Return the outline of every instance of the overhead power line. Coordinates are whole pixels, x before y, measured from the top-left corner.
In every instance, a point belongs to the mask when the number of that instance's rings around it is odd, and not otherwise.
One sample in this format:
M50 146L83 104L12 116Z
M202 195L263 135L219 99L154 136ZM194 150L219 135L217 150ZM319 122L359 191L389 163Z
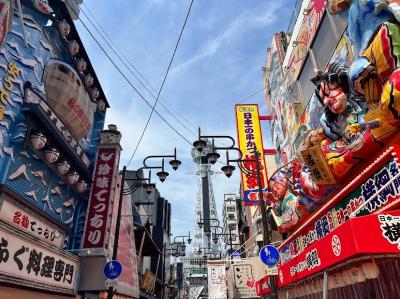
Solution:
M159 90L157 96L156 101L155 101L150 114L137 144L133 153L128 162L127 167L130 163L137 151L143 138L149 124L155 108L159 100L160 95L167 78L173 61L179 45L181 39L189 17L192 7L194 0L191 0L184 22L182 27L177 41L171 58L168 65L166 72Z
M121 70L107 52L83 21L80 18L79 20L85 29L106 56L107 58L112 64L129 85L139 96L145 103L146 105L152 109L153 107L145 97L140 92L127 77ZM172 125L157 111L155 110L154 112L176 133L184 140L189 144L191 145L191 142L187 139Z
M88 7L83 2L83 5L90 15L90 18L83 9L82 12L91 24L113 52L119 59L126 66L129 71L138 81L145 90L155 99L157 95L153 94L157 92L151 84L132 62L126 56L113 41ZM162 107L178 122L189 132L196 137L196 134L181 121L184 121L195 130L198 128L192 123L184 116L170 106L170 110L164 105L160 98L159 102ZM96 25L92 22L92 18L96 24ZM178 119L177 115L180 117Z

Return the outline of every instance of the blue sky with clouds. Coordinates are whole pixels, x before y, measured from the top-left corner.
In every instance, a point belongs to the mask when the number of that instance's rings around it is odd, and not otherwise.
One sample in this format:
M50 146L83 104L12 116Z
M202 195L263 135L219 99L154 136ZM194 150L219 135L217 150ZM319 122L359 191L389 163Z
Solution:
M249 95L262 88L262 67L265 61L267 48L271 42L273 32L286 31L295 0L195 0L189 19L160 99L161 103L174 113L191 132L186 129L158 104L156 109L191 142L195 141L196 127L201 126L203 134L236 136L234 105ZM85 0L84 2L114 42L158 92L189 6L190 0L117 0L109 1ZM193 230L195 205L197 200L197 177L192 174L196 171L196 165L192 162L189 144L168 127L155 113L129 169L135 169L141 166L142 159L148 155L169 154L177 147L178 157L184 163L177 172L169 171L170 175L164 184L157 182L157 187L163 196L172 203L173 233L177 235ZM106 58L81 24L76 24L111 107L108 111L106 123L115 123L123 134L121 167L126 164L133 152L149 114L150 110ZM228 179L220 173L212 177L218 212L220 217L224 193L239 192L239 172ZM149 102L154 103L154 99L127 70L109 50L111 56L136 87L140 90ZM245 103L259 103L262 114L266 112L263 94L259 93ZM90 25L85 16L81 15L83 21L104 46L108 49L105 43ZM215 170L219 170L220 165L216 164ZM264 135L268 134L264 125Z

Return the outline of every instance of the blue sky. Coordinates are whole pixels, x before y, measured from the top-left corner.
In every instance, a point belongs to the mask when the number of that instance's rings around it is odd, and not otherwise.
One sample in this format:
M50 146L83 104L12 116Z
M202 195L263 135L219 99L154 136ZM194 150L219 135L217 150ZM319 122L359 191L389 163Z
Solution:
M203 133L209 135L225 135L236 136L234 105L249 95L262 88L262 69L266 58L266 49L270 45L273 32L286 31L295 0L195 0L189 19L160 99L163 104L179 118L191 131L187 130L158 104L156 109L191 142L195 141L196 127L201 126ZM174 48L189 5L190 0L113 0L111 5L109 1L86 0L85 3L114 42L158 92ZM196 171L196 165L192 162L189 145L154 114L146 133L134 158L128 169L135 169L141 166L142 159L148 155L169 154L177 147L178 157L184 163L177 172L169 171L170 175L165 183L156 182L162 195L172 203L173 235L179 235L193 229L195 204L197 200L197 177L192 174ZM78 21L76 24L111 107L108 111L106 123L115 123L123 134L121 167L127 163L135 148L150 111L140 98L114 68ZM218 212L220 217L224 193L239 192L239 171L228 180L222 173L212 177ZM153 99L109 50L116 62L149 101L154 104ZM259 93L245 103L259 103L262 115L266 113L263 94ZM95 35L107 49L105 43L92 28ZM81 19L92 29L83 14ZM264 135L268 135L267 128L264 124ZM216 164L215 170L219 171L220 165ZM268 138L263 139L267 147Z

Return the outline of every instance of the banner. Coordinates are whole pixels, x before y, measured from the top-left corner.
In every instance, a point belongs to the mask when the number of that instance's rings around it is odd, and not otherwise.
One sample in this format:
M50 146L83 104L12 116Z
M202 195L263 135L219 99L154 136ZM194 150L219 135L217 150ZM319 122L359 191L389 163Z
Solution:
M375 212L386 206L396 203L400 197L400 168L396 161L389 161L368 176L363 183L358 185L355 189L345 196L334 206L313 223L309 225L293 240L280 248L281 260L284 263L303 251L315 242L321 239L342 224L350 219L350 216L353 212L357 216L367 215Z
M64 293L75 293L77 286L77 279L79 271L79 262L78 258L68 253L53 246L46 246L45 243L25 237L21 233L16 236L16 232L10 232L2 226L0 229L0 274L8 276L14 280L20 280L22 284L38 288L42 290L51 289Z
M264 150L259 116L258 105L256 104L245 105L235 105L238 137L238 145L243 154L242 159L254 160L254 162L245 162L241 165L249 171L245 172L241 171L242 188L244 205L260 205L259 194L259 189L256 172L256 165L254 153L255 147L260 154L259 158L261 177L261 181L263 193L263 199L266 200L267 196L267 182L268 180L264 155Z
M59 248L63 247L65 234L63 230L61 230L41 217L37 215L33 211L23 208L8 196L3 193L0 197L0 219L21 230L31 235L36 238L40 239L49 243Z
M224 261L207 261L208 275L208 299L227 299L227 287L226 280L227 280Z
M85 230L83 248L105 248L106 232L106 227L108 226L109 218L108 220L111 196L113 196L113 188L114 178L117 170L119 158L118 155L118 150L115 148L99 148L93 177L93 182L91 191Z
M278 284L280 288L310 276L351 258L359 255L400 253L400 210L375 215L362 216L357 218L353 218L343 224L320 240L314 243L294 258L283 265L279 265Z

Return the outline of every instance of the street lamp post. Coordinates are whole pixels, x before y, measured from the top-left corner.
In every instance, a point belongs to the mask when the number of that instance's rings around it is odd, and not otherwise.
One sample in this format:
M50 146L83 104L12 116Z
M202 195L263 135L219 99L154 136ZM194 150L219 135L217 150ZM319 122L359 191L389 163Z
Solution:
M164 158L174 158L169 162L173 169L177 170L181 162L176 159L176 147L174 150L174 155L164 155L150 156L146 157L143 161L143 167L139 168L136 172L137 177L133 179L126 179L126 166L123 167L120 184L119 204L118 209L115 229L113 249L112 260L117 260L118 253L119 237L122 210L123 196L131 194L137 189L137 185L124 190L124 184L126 180L143 181L149 181L149 183L145 185L146 187L146 191L149 195L154 189L155 185L150 182L150 173L148 178L144 178L137 176L140 171L144 169L156 169L161 170L157 174L161 182L164 182L166 178L169 174L164 169ZM146 164L147 160L156 158L161 158L162 162L161 166L150 166ZM110 286L108 290L108 299L112 299L115 291L113 286ZM164 273L163 278L164 280Z
M226 150L227 165L223 166L221 169L229 179L235 169L236 168L228 163L232 162L236 162L239 168L246 173L253 173L253 171L248 169L242 164L246 162L256 163L256 174L257 180L261 214L264 234L263 235L263 245L271 244L271 237L269 229L267 213L264 200L263 199L263 190L259 160L261 156L257 148L254 148L254 159L242 159L243 155L241 150L235 146L235 141L231 136L217 135L201 135L201 129L199 128L198 132L199 134L198 139L192 144L200 153L205 147L207 142L203 139L212 139L212 146L213 150L207 154L208 161L212 164L216 163L220 156L217 150ZM275 280L275 276L270 276L271 288L271 299L278 299ZM221 139L230 140L231 145L227 146L214 146L214 139ZM235 150L239 155L237 159L229 159L229 150Z

